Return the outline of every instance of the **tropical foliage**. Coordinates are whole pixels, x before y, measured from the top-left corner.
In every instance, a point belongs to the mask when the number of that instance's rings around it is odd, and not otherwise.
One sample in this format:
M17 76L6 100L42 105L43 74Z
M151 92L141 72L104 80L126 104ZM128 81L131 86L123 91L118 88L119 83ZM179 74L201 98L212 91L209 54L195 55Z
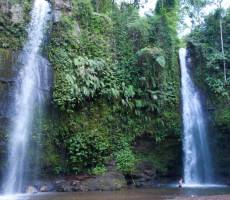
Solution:
M214 131L212 137L214 153L215 153L214 158L216 158L216 170L219 175L229 176L228 165L229 167L229 147L226 142L229 138L227 133L229 133L229 123L230 109L229 105L230 95L230 74L229 70L230 60L229 54L230 54L229 26L230 22L230 14L229 10L225 11L218 8L215 12L206 17L202 24L194 29L188 38L188 44L194 67L194 75L198 83L206 94L207 104L209 110L209 114L213 119L211 122ZM223 49L224 49L225 54L223 54ZM220 25L220 24L222 24L222 30ZM223 42L223 48L222 47L222 40Z
M179 68L177 60L178 42L176 30L178 2L159 1L160 5L156 13L150 16L140 17L138 12L139 2L122 3L118 5L112 1L87 1L75 0L71 16L63 16L60 22L54 25L49 45L46 50L54 69L54 84L53 99L55 104L62 114L64 123L60 123L55 131L51 128L48 132L59 141L58 131L65 138L64 142L66 163L59 166L68 166L69 170L77 173L84 172L100 173L104 168L106 161L115 160L117 164L117 168L126 174L134 171L137 162L133 144L136 137L146 133L152 135L152 139L159 144L163 143L169 138L175 138L175 145L179 145L180 122L179 111ZM159 171L166 170L170 163L166 162L156 167ZM53 141L52 145L56 146L58 151L58 143ZM179 154L175 154L175 160L179 159ZM66 132L61 133L63 128Z

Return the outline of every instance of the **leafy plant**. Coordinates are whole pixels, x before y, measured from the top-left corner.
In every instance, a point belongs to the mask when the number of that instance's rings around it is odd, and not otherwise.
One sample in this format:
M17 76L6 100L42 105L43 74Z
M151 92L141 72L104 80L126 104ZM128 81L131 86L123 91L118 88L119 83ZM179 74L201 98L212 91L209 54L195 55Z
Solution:
M129 174L135 170L136 159L134 154L133 153L130 149L124 149L116 153L115 157L117 166L117 168L125 174Z
M103 165L101 166L96 166L96 167L92 169L92 174L95 175L102 175L106 173L107 171L106 167Z
M88 170L95 168L97 166L103 165L104 162L107 156L109 156L109 144L107 138L100 134L95 130L95 131L84 133L78 133L69 139L69 143L68 147L70 159L71 167L72 165L72 170L76 173L83 172L87 169Z

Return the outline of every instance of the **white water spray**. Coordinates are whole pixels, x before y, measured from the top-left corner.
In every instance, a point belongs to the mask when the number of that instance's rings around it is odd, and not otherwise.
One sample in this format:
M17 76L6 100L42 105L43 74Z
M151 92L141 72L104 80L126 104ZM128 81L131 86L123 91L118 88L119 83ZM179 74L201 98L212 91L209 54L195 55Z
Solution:
M28 39L24 46L23 50L20 56L20 70L17 78L13 107L14 116L12 120L12 130L10 130L9 138L8 151L9 152L6 178L3 186L4 190L4 194L10 194L22 192L23 184L25 180L26 168L28 153L28 142L31 135L34 112L42 103L44 96L44 92L41 88L48 86L47 79L48 68L47 64L41 64L40 50L44 37L44 29L47 23L51 9L49 3L44 0L35 0L33 6L28 32Z
M186 59L187 53L186 49L181 48L179 52L180 59L181 73L181 82L182 86L181 90L182 94L183 112L183 137L184 165L184 178L185 184L191 185L210 184L212 181L212 168L209 147L207 141L207 134L205 122L204 117L204 113L202 107L199 93L194 84L190 76Z

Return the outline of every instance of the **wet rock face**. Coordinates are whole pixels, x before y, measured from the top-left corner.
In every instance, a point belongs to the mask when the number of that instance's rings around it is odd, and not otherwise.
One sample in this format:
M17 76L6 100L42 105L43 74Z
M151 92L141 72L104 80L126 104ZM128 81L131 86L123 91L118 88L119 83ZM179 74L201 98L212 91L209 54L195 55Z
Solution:
M3 119L10 118L11 114L10 110L9 109L9 102L11 101L13 93L13 90L15 82L17 71L15 67L15 65L18 55L17 53L13 52L10 50L0 49L0 109L0 119Z
M115 191L127 187L127 183L124 176L119 172L115 171L110 171L105 174L100 176L94 176L96 177L90 176L80 176L72 178L64 178L62 179L45 182L38 184L41 186L37 186L37 189L41 192L48 192L52 191L61 192L77 192L98 191Z
M137 167L135 171L131 175L131 177L127 177L129 185L135 185L137 187L143 187L150 186L150 187L154 185L156 181L156 170L152 164L151 162L146 161L142 161L137 164Z
M70 0L53 0L54 9L59 10L71 11L71 4Z
M11 99L14 82L15 74L14 70L12 66L16 59L16 54L8 50L6 50L0 49L0 109L0 139L1 141L0 146L1 148L0 153L2 157L2 155L5 148L6 143L5 138L6 140L6 131L9 127L11 114L9 108L9 103Z
M8 14L10 9L10 6L8 2L6 1L1 1L0 4L0 12L4 14Z
M13 115L13 114L10 109L10 102L12 101L14 84L15 84L16 70L14 67L14 63L16 62L17 58L17 53L10 51L11 50L0 49L0 109L0 141L1 139L0 148L0 156L3 157L6 149L6 141L7 131L5 130L8 130L10 124L10 120Z
M145 158L144 156L149 155L146 157L152 157L151 152L154 152L154 149L156 144L151 135L146 134L142 134L144 135L139 136L135 139L134 146L135 153L142 154L145 159L141 160L139 160L136 166L136 168L134 172L126 177L129 185L132 185L138 187L144 187L151 186L155 185L157 173L156 175L156 169L151 160Z
M55 23L59 22L61 17L63 14L67 15L71 15L72 6L71 5L71 1L69 0L52 0L51 2L53 6L53 19Z
M16 71L13 66L15 64L18 57L18 53L14 52L10 50L4 49L0 49L0 82L9 82L13 81L16 75Z
M7 1L2 2L1 0L0 5L0 12L8 16L9 16L11 22L14 23L22 23L24 22L23 15L23 8L21 4L12 4L12 5Z
M21 5L19 4L14 4L16 5L12 5L10 9L11 19L12 22L15 23L22 23L24 21L23 16L23 9Z
M156 145L155 142L151 136L147 134L142 134L144 135L138 136L135 140L135 142L134 147L136 152L145 153L149 153L150 151L154 151L155 145Z

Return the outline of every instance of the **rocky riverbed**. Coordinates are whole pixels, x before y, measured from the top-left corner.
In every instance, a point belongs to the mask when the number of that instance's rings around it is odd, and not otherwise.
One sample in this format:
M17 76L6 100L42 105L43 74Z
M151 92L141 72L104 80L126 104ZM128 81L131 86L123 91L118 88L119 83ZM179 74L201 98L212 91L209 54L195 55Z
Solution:
M156 170L147 163L143 162L138 165L136 171L130 175L126 176L117 170L114 162L110 162L107 166L108 171L101 175L94 176L90 175L76 175L61 177L48 177L45 179L29 183L28 183L24 190L28 193L47 192L78 192L99 191L115 191L130 188L145 188L149 187L158 186L159 182L156 178Z
M85 175L72 177L64 177L59 179L55 179L51 181L43 181L39 182L33 186L39 191L44 192L78 192L99 191L112 191L119 190L126 187L126 181L124 177L121 173L114 171L115 172L110 172L100 176L89 176Z

